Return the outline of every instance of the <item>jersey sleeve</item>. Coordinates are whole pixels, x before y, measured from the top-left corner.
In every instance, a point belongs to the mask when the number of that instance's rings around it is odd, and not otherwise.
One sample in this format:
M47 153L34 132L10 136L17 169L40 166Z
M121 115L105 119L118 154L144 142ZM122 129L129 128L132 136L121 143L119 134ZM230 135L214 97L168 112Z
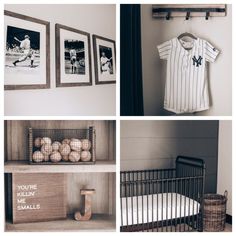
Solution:
M212 45L208 42L206 40L205 47L205 55L206 61L211 62L211 63L215 61L219 53L219 50L217 49Z
M170 54L172 45L171 43L171 40L170 40L168 41L167 41L157 46L158 51L159 53L160 59L168 60L167 59Z
M21 41L20 46L20 48L25 48L25 41L23 41L25 40Z

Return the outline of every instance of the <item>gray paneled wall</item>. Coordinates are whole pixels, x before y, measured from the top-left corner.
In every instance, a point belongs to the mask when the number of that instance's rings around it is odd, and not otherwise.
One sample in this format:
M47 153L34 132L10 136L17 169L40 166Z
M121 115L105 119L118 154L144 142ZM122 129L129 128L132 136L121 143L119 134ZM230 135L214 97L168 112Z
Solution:
M121 147L121 170L149 169L156 168L167 168L175 166L175 158L179 155L198 157L204 159L206 164L206 192L216 192L217 178L218 141L218 121L163 121L121 121L121 139L120 143Z

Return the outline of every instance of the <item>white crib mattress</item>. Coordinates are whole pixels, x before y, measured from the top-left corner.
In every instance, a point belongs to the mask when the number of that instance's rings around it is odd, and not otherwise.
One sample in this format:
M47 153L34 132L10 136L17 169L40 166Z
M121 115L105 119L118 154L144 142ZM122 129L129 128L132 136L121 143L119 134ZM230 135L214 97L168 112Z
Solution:
M196 201L183 195L176 193L164 193L162 194L156 194L141 196L137 196L125 198L122 198L122 216L123 222L121 222L122 226L152 222L178 218L183 217L199 214L200 204Z

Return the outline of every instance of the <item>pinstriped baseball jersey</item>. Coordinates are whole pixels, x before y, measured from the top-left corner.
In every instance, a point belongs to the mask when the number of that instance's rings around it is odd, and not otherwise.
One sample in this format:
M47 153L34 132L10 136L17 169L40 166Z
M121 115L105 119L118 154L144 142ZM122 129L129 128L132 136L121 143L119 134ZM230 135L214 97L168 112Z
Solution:
M158 46L157 46L159 53L161 59L167 60L166 80L165 87L164 108L177 114L182 113L191 113L209 109L209 99L208 84L206 76L206 62L214 62L219 52L219 51L208 42L206 40L198 38L189 42L176 38L170 40L165 42Z

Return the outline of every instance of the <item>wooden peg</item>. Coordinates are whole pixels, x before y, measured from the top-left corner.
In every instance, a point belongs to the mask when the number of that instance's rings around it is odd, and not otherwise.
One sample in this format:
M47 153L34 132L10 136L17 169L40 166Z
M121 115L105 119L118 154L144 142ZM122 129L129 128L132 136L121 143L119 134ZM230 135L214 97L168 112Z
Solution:
M208 11L207 10L205 19L208 20L210 15L210 12Z
M170 14L172 13L168 12L166 16L166 20L170 20Z
M92 196L95 192L95 190L93 189L81 189L80 192L81 195L84 195L85 199L84 215L82 216L80 212L79 211L74 214L75 220L80 221L87 221L91 219L92 213Z
M190 16L190 12L188 11L186 14L186 20L189 20Z

